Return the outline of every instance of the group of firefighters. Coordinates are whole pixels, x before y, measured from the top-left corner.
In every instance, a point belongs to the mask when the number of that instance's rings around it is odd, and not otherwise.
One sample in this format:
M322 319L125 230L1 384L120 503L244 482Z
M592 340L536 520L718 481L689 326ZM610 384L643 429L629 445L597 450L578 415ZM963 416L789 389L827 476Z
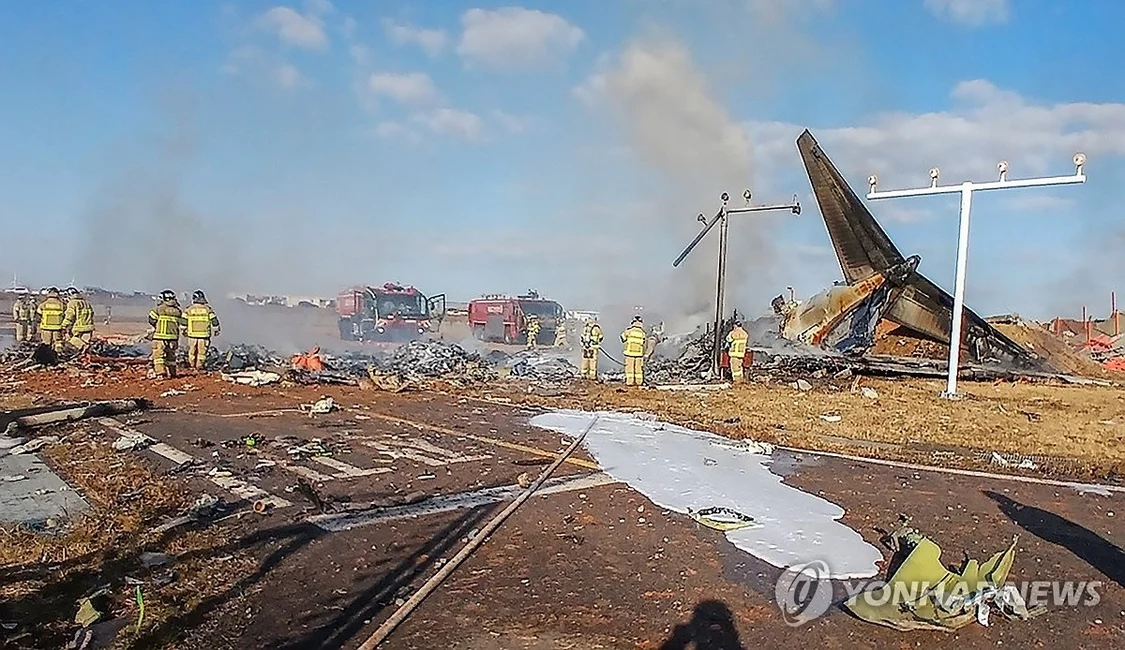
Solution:
M192 304L185 309L181 309L175 293L166 289L159 295L159 302L148 314L152 347L153 370L158 377L169 378L176 376L176 353L182 333L188 342L188 364L192 369L203 370L211 338L220 334L220 322L202 291L195 291L192 297ZM94 329L94 309L77 288L69 287L65 292L66 302L58 288L51 287L46 290L44 299L39 303L30 295L24 295L14 302L12 312L17 342L28 342L37 338L61 355L69 348L79 353L85 352L92 340Z
M94 309L77 288L71 286L65 291L66 301L62 297L63 293L56 287L49 287L42 301L37 303L31 295L18 297L11 308L17 342L28 342L38 337L40 341L54 349L56 353L63 353L68 346L83 352L91 342L94 329Z
M198 371L204 368L212 336L220 336L221 327L218 318L202 291L194 291L191 306L181 310L175 291L165 290L159 296L159 302L148 315L152 345L153 370L158 377L169 378L176 377L176 354L181 334L188 340L188 366ZM94 310L76 287L66 289L66 303L57 288L51 287L38 305L29 294L17 299L12 308L17 342L31 341L37 333L41 341L61 353L69 346L82 353L89 346L94 330ZM624 360L626 385L644 385L644 360L651 354L650 335L645 329L642 317L638 314L621 334ZM585 322L580 340L582 354L580 376L585 379L597 380L597 363L604 336L596 317ZM750 337L737 319L725 340L732 380L739 382L744 378L743 368ZM539 319L530 318L527 325L528 346L534 348L540 331ZM565 325L556 329L555 347L566 346ZM655 330L656 339L663 333Z
M652 352L649 342L652 338L645 329L642 317L638 314L620 336L623 347L625 381L626 385L644 385L644 364L646 359ZM582 358L580 369L580 376L585 379L597 380L597 360L604 337L596 318L592 318L585 323L581 338ZM740 322L736 320L726 337L725 346L730 362L731 377L736 382L744 381L744 364L748 349L749 335ZM662 332L658 333L654 331L658 339Z
M182 310L174 291L166 290L159 295L159 303L149 312L148 321L151 330L153 370L159 378L172 378L176 376L176 354L182 333L188 342L187 358L189 367L196 370L204 370L211 338L220 335L221 327L217 316L201 290L195 291L192 296L192 304Z

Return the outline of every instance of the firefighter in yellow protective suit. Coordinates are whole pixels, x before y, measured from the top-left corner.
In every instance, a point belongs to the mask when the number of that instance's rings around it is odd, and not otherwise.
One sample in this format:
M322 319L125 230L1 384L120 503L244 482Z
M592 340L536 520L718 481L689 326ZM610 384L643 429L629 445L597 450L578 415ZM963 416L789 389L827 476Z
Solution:
M582 352L582 358L580 372L582 378L597 380L597 363L603 336L600 326L595 319L591 319L584 326L581 338Z
M34 310L34 305L30 304L27 298L23 296L18 296L13 303L12 308L12 316L15 327L15 334L16 342L20 343L31 340L32 321Z
M743 369L744 361L747 351L749 336L740 321L735 321L733 328L726 338L732 380L737 383L743 381L744 376Z
M643 385L643 372L644 358L647 338L647 334L644 328L642 319L639 315L634 317L630 326L621 335L625 367L625 385Z
M537 347L537 341L541 328L541 324L537 316L528 316L526 327L527 329L527 348L532 349Z
M160 302L148 315L149 324L152 329L152 355L155 374L164 378L176 377L176 354L181 328L185 322L174 291L166 290L160 294Z
M39 317L39 332L41 341L45 344L49 345L57 352L63 352L63 323L66 306L61 299L59 290L55 287L50 287L47 292L47 296L37 307L36 311Z
M186 329L185 334L188 340L188 363L191 368L198 370L203 370L212 336L220 336L221 328L218 318L201 290L197 290L193 293L191 305L184 310L183 314L186 321Z
M565 319L558 319L556 326L554 343L554 347L559 348L564 348L568 347L567 334L567 325Z
M75 287L69 287L67 291L68 299L64 315L63 329L68 339L69 344L81 352L85 351L91 342L94 329L94 311L90 304Z

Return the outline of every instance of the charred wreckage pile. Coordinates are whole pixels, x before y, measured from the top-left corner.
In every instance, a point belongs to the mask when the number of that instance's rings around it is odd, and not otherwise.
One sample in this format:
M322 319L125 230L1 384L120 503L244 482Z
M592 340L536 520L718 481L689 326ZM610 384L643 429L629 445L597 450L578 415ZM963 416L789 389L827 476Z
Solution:
M440 340L416 340L388 350L331 353L315 348L307 352L291 356L254 344L234 344L221 350L211 348L205 369L220 372L228 381L252 385L264 385L283 380L301 384L332 384L359 385L371 380L378 388L398 390L429 380L439 379L465 384L481 383L511 377L547 383L569 381L578 376L578 369L563 356L545 351L527 350L511 354L496 350L483 353ZM47 345L23 344L0 352L0 362L7 371L23 371L73 362L100 366L143 365L149 363L152 352L140 343L96 340L85 353L71 357L59 356ZM180 362L186 362L186 352L179 350Z

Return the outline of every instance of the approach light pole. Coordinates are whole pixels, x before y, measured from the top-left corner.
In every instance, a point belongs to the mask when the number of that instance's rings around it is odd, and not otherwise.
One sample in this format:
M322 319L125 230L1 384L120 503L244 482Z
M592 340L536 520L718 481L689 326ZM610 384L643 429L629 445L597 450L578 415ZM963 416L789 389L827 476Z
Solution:
M972 193L978 191L1076 184L1085 183L1084 166L1087 157L1082 153L1076 153L1072 160L1076 168L1074 175L1012 180L1007 180L1008 161L1002 160L997 165L1000 180L983 183L964 182L960 185L938 186L940 171L937 167L930 170L931 185L927 188L910 189L880 192L876 191L878 177L873 174L868 179L870 190L866 197L870 200L959 193L961 197L954 297L946 389L942 394L943 398L957 399L957 380L961 342L969 231Z
M714 334L715 338L713 346L712 371L713 376L719 377L721 369L722 343L719 334L722 323L724 310L726 263L728 239L729 215L743 213L786 210L798 216L802 210L796 194L791 204L751 205L752 192L748 189L742 194L746 204L741 207L728 207L729 194L724 192L721 196L722 205L709 222L701 212L696 219L705 226L673 263L673 267L677 267L704 237L717 222L720 226L719 237L716 290L716 305L714 325Z

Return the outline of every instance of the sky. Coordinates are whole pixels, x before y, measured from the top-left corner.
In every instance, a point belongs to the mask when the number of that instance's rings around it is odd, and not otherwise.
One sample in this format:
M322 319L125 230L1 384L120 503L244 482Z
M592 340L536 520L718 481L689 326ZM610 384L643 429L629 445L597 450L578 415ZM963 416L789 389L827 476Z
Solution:
M801 216L783 212L731 217L731 301L744 311L760 313L788 287L809 296L842 277L793 142L807 127L861 195L869 174L878 173L880 190L927 186L929 168L940 167L942 183L995 180L997 160L1010 160L1009 178L1072 174L1075 151L1087 154L1087 184L975 194L966 292L969 305L986 314L1015 312L1033 318L1108 312L1110 291L1124 289L1125 79L1118 70L1125 48L1114 27L1125 23L1125 3L995 0L577 0L516 5L475 2L141 2L83 3L64 1L0 4L0 273L32 286L71 283L127 289L332 295L344 286L399 281L454 300L534 289L576 308L615 304L654 305L688 315L705 313L713 298L715 238L712 234L680 269L670 263L698 231L697 214L716 212L722 191L737 197L750 188L755 203L802 202ZM921 272L949 290L953 283L959 201L956 196L877 200L868 206L904 254L921 254Z

